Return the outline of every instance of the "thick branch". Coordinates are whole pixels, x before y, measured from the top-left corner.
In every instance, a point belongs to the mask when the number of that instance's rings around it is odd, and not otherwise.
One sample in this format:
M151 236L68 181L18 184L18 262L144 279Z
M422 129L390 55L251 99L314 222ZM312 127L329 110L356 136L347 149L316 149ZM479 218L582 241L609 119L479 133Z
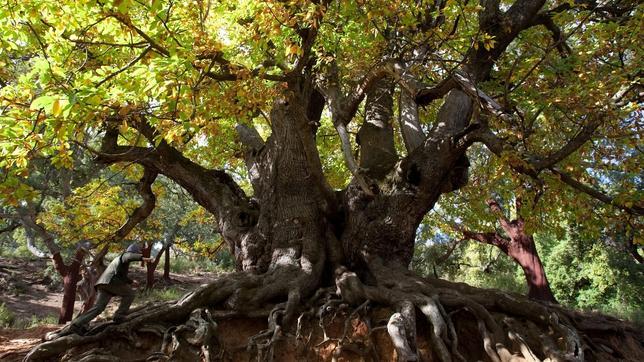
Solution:
M421 89L416 92L414 98L416 103L420 106L425 106L430 104L435 100L443 97L451 90L457 86L457 84L453 78L454 77L449 77L433 87L426 87Z
M510 221L505 216L503 211L497 201L493 199L488 199L486 202L492 212L498 219L502 227L508 235L512 236L511 230L512 226Z
M393 167L398 159L396 150L394 144L394 139L392 122L393 114L393 95L394 85L391 78L383 78L369 91L365 106L365 119L356 137L356 141L360 146L360 165L368 177L374 179L383 179Z
M244 74L240 72L236 73L217 73L209 71L204 73L208 78L218 81L235 81L243 79L249 75L252 77L255 77L267 80L278 82L284 82L288 80L287 76L276 74L270 74L263 72L264 68L256 68L248 71L248 75Z
M504 238L495 232L489 232L483 233L479 232L475 232L467 230L461 230L464 238L473 240L498 247L506 253L507 253L509 243L512 241Z
M548 156L540 160L532 162L533 167L538 170L542 170L553 166L566 158L586 143L593 136L595 131L603 122L603 117L594 117L589 120L586 123L576 135L568 141L565 145L555 152Z
M247 126L239 123L236 128L239 138L244 147L244 155L246 166L251 183L256 193L259 192L259 184L261 177L260 170L261 168L257 161L258 156L265 146L265 143L257 131L254 126Z
M369 71L349 94L343 95L341 90L337 72L337 69L333 63L331 71L328 73L329 80L320 88L328 101L334 123L340 123L347 125L353 118L358 110L359 106L366 96L367 92L372 89L375 84L381 79L387 76L390 72L387 64L374 67L371 71Z
M149 167L145 167L143 175L138 185L138 191L143 199L143 203L133 211L132 215L128 219L125 224L120 227L114 234L113 238L116 240L121 240L127 236L137 225L148 217L152 212L155 206L156 198L152 191L151 186L155 180L158 174L156 170Z
M155 148L149 147L123 146L117 145L118 131L115 125L110 123L103 139L102 146L96 161L100 163L109 164L119 162L135 162L165 175L176 182L189 192L198 203L217 217L222 235L229 240L238 239L242 229L248 227L249 213L251 212L248 198L236 182L225 171L207 169L183 156L180 152L162 140ZM152 143L158 137L155 130L143 119L132 122L133 126Z
M425 133L424 133L420 124L418 110L418 106L409 93L405 90L401 88L399 96L399 116L398 118L404 143L408 153L410 153L422 144L426 137Z
M27 249L35 256L39 258L46 258L51 256L50 254L42 250L36 246L36 239L34 233L32 229L28 227L25 227L25 234L27 241Z
M350 141L348 133L344 124L338 123L336 126L336 130L338 134L341 141L341 147L347 167L351 173L365 193L372 195L374 194L370 189L368 184L364 178L360 173L359 167L353 155L352 147Z
M644 208L638 205L628 206L622 204L615 201L615 198L608 195L600 191L582 183L576 180L566 173L554 168L548 168L551 172L558 176L560 180L573 188L586 194L598 200L607 204L612 205L629 213L637 215L644 215Z
M54 238L44 227L36 222L34 212L31 208L19 208L20 217L21 221L26 230L30 230L32 238L28 237L28 244L30 238L35 252L35 236L40 237L47 248L51 255L55 255L59 253L60 249L56 243L55 244ZM30 233L27 233L29 237Z
M554 43L553 45L556 46L561 56L564 57L568 56L571 52L570 47L566 43L566 41L560 28L557 26L549 13L544 13L542 12L535 17L533 24L536 25L542 25L551 32Z

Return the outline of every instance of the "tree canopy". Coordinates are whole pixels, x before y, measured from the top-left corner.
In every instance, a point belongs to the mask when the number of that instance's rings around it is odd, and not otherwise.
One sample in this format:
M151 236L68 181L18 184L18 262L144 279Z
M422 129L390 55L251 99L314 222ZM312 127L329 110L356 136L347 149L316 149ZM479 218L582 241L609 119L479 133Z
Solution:
M577 219L587 219L585 210L593 198L613 205L592 221L623 219L622 210L640 212L641 192L639 134L642 116L637 96L642 54L638 45L641 23L640 9L627 3L548 2L516 38L503 39L513 25L490 19L494 4L387 1L325 2L290 1L245 2L83 1L79 2L9 1L0 14L2 31L2 140L3 194L9 204L32 196L30 188L18 180L28 172L30 158L47 156L56 167L72 167L72 146L79 143L88 151L98 151L98 136L106 119L119 117L122 144L145 144L128 119L136 114L144 114L161 138L201 165L228 169L246 182L235 124L254 125L264 137L268 136L271 101L281 92L289 75L306 64L319 71L319 82L339 82L340 92L349 96L337 100L347 111L349 129L356 130L361 121L360 88L388 71L399 80L400 89L412 92L424 107L420 110L421 127L430 129L440 104L426 100L441 92L450 75L474 53L487 52L496 62L491 76L478 80L476 84L500 106L492 115L480 111L496 137L485 142L496 157L481 148L472 159L477 171L470 185L480 195L511 193L525 181L544 198L530 214L539 219L547 211L577 214ZM324 167L334 188L346 185L348 172L338 151L340 143L329 118L323 117L318 143ZM477 220L486 214L484 204L469 203ZM301 35L304 30L317 33L313 39ZM402 148L403 136L397 132L396 146ZM497 3L501 9L509 10L511 3Z

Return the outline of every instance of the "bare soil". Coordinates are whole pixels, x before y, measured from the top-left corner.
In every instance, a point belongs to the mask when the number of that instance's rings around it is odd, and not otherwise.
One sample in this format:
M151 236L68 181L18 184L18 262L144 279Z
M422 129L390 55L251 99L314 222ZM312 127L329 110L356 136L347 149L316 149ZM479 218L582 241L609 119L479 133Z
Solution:
M47 259L16 259L0 258L0 304L4 303L7 308L13 314L16 321L20 321L24 324L33 319L41 320L46 318L56 322L63 297L62 284L47 274L46 270L51 261ZM29 350L42 341L46 333L61 328L60 324L46 324L31 328L22 329L16 328L0 328L0 361L20 361ZM171 273L172 286L178 289L187 292L207 282L215 274L209 273L197 273L193 275L184 275ZM143 289L145 285L145 270L138 264L130 267L130 277L138 282L138 294L133 306L143 301ZM105 313L98 317L98 321L111 315L118 305L119 300L111 301ZM157 287L163 288L168 285L161 280L161 274L157 273ZM75 315L79 312L82 303L78 298L75 305Z

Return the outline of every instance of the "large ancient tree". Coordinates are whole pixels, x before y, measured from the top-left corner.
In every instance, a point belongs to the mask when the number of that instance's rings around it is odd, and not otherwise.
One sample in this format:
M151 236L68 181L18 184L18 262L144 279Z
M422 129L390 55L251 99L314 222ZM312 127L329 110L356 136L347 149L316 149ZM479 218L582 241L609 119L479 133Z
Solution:
M386 328L399 360L516 360L630 357L642 345L618 346L592 338L623 332L632 343L634 332L609 319L583 317L559 307L501 293L417 277L408 271L418 226L443 194L453 193L467 184L470 171L468 149L482 144L503 168L541 189L568 187L614 207L615 212L641 216L643 208L625 192L617 197L601 190L583 165L600 161L616 141L631 140L633 101L637 99L640 58L636 53L642 8L631 2L549 2L534 0L465 2L425 1L243 1L143 2L121 0L59 3L35 1L11 2L2 10L3 52L2 92L4 132L4 174L18 176L30 156L41 151L65 167L71 142L81 145L102 165L136 163L150 175L162 174L175 181L216 218L218 229L235 257L238 272L222 276L175 303L158 305L135 312L126 324L83 337L68 336L37 347L28 358L39 361L82 345L65 356L73 359L92 346L123 351L108 335L125 340L134 333L165 336L137 346L141 355L161 346L159 357L186 358L189 350L211 359L224 351L217 343L216 318L268 316L268 329L248 341L258 355L271 359L290 337L298 342L298 353L313 353L303 329L324 320L326 313L352 307L347 326L369 306L382 306L391 311ZM377 351L371 344L349 339L346 335L336 340L323 339L348 358ZM432 324L417 335L417 313ZM633 160L622 154L625 168L637 167Z

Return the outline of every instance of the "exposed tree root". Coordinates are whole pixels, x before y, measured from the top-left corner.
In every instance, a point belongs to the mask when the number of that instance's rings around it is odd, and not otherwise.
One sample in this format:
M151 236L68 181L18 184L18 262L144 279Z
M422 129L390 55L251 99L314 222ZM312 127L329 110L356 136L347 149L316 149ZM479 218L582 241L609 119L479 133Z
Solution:
M305 360L316 354L318 358L334 360L338 358L374 360L389 360L395 357L399 361L435 360L440 361L465 361L481 359L493 361L533 361L636 360L644 351L641 332L623 322L613 318L569 311L559 306L531 301L523 297L493 290L484 290L438 280L422 279L405 270L384 270L375 265L371 270L377 283L373 285L363 284L356 274L344 269L337 271L335 288L322 288L313 293L302 293L302 289L286 289L265 283L276 276L237 273L224 275L176 302L160 303L133 310L124 324L93 328L86 336L70 335L43 343L32 350L26 357L27 361L65 360L73 361L110 360L122 350L135 350L149 361L184 360L222 361L239 355L252 356L260 361ZM246 344L233 346L228 339L231 333L244 334L220 325L231 318L236 320L266 318L266 328L253 327L256 333L247 335Z

